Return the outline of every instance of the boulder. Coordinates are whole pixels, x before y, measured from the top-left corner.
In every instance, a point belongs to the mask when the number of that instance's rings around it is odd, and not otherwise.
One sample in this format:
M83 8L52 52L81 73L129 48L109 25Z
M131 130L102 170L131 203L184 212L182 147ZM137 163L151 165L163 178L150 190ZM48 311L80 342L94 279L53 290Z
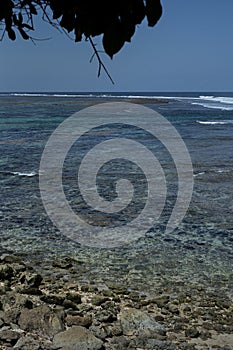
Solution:
M57 313L55 313L49 306L43 305L30 310L31 309L23 309L20 315L18 323L20 328L28 332L35 332L39 334L45 335L52 338L55 334L64 330L63 324L61 320L63 316L62 310Z
M164 334L165 332L164 326L157 322L154 317L140 310L131 308L132 309L125 309L120 315L120 322L123 330L123 334L129 336L140 333L143 330L152 332L153 333Z
M103 342L99 339L94 336L90 331L83 327L79 326L74 326L72 327L66 331L59 333L54 336L53 343L53 348L55 349L78 350L99 350L102 348Z

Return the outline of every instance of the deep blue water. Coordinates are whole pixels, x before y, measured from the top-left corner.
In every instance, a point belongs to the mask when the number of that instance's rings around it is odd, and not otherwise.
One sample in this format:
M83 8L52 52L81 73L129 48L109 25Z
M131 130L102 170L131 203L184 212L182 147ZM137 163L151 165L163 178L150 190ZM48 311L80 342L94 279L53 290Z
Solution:
M1 194L0 229L1 247L14 252L22 253L36 263L53 259L57 255L72 255L85 261L86 269L79 278L90 280L97 277L104 283L109 280L126 281L136 289L151 288L158 284L177 283L182 280L186 283L197 283L231 290L232 276L233 244L233 93L124 93L113 94L100 93L14 94L0 94L0 184ZM164 224L170 214L177 189L177 179L171 157L159 144L154 147L168 180L168 198L163 215L157 226L151 229L144 237L128 246L115 249L103 250L82 246L64 237L50 220L42 204L39 188L39 170L41 156L47 140L58 125L72 114L92 104L132 98L141 98L158 98L169 103L154 104L150 99L145 105L157 111L168 119L176 128L185 142L191 156L194 173L194 189L191 203L185 218L176 230L170 234L164 234ZM64 188L70 203L85 216L88 210L78 201L76 186L77 166L73 160L71 151L64 172ZM115 164L113 172L110 165L103 170L112 177L117 173L121 173L125 165ZM88 140L83 148L90 145ZM129 130L122 131L127 134ZM142 195L139 190L138 196Z

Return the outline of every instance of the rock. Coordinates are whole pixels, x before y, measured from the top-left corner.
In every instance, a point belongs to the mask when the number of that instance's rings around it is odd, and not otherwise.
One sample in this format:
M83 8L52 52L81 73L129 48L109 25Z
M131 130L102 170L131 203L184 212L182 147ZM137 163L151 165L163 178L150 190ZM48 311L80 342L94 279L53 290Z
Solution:
M12 278L14 274L14 270L13 269L10 265L6 264L2 264L4 265L0 265L0 280L8 280Z
M46 340L34 334L33 335L29 334L28 335L22 336L17 342L14 346L14 349L21 350L50 350L52 349L52 345L51 341Z
M104 303L110 300L108 299L110 298L106 297L97 295L94 297L93 297L91 301L92 305L97 306L99 306Z
M108 331L109 335L109 336L113 337L114 336L118 336L122 335L123 332L122 327L120 323L121 322L116 321L116 322L107 326Z
M158 307L162 309L162 308L166 307L170 299L170 297L166 295L162 296L158 298L156 298L152 301L157 304Z
M28 332L35 332L39 334L45 335L49 337L53 336L57 333L63 331L64 327L62 321L63 314L61 310L57 315L49 306L43 305L35 308L31 310L23 309L20 315L18 323L20 327L24 330Z
M17 293L11 292L6 293L2 298L2 307L4 312L1 317L7 325L8 324L13 323L17 323L18 319L19 316L22 309L25 308L32 309L33 305L32 301L25 296Z
M150 338L140 338L140 337L132 340L129 345L129 349L136 349L159 350L176 350L176 348L170 341L166 341Z
M118 336L110 338L108 343L105 345L106 349L107 350L119 350L128 349L128 348L130 341L129 339L122 335L123 336Z
M16 256L5 254L0 257L0 262L12 264L13 263L17 263L24 264L21 259L22 258L20 258Z
M193 327L193 328L186 329L185 331L185 335L190 338L195 338L199 337L200 333L197 329Z
M80 294L76 293L77 292L73 292L71 293L67 293L66 295L66 299L70 300L71 301L76 304L81 304L82 300L81 302L81 298Z
M27 350L37 350L41 349L40 342L37 341L39 340L35 340L34 337L30 336L23 336L25 337L21 337L14 346L14 349Z
M77 315L71 316L73 315L68 315L65 319L67 326L72 326L74 325L79 326L88 327L92 324L92 320L91 317L88 316L84 317Z
M27 272L22 273L19 279L19 280L22 285L18 287L18 291L21 293L35 295L39 295L43 293L38 289L43 279L41 275L39 274L26 271Z
M0 331L0 340L3 341L11 343L13 346L16 343L20 336L20 333L12 330L10 329L3 329L1 330Z
M174 304L169 304L168 306L168 310L172 313L178 315L179 315L180 312L178 306Z
M77 310L78 308L77 304L71 301L71 300L66 299L64 300L62 305L63 305L65 309L68 309Z
M82 285L81 287L81 291L86 292L94 292L98 291L98 288L96 286L90 285Z
M59 305L63 305L63 303L65 299L65 297L57 294L45 294L43 295L42 295L40 299L46 303L51 304Z
M54 267L57 267L63 269L67 269L72 267L73 265L71 261L71 259L67 258L62 259L64 260L57 260L52 263L53 268Z
M141 330L147 330L155 332L164 335L165 330L164 326L157 322L154 318L154 317L140 310L136 309L125 309L120 315L120 322L123 330L123 334L129 336L135 334L140 333Z
M102 309L95 313L95 319L100 322L112 322L116 320L117 318L115 314L108 310Z
M103 342L99 339L94 336L90 331L83 327L79 326L74 326L72 327L66 331L59 333L54 336L53 343L53 348L55 349L59 349L61 348L65 350L99 350L102 348Z
M34 274L26 274L26 278L25 281L28 287L37 288L39 287L43 279L41 275L36 273L32 273Z
M107 328L101 324L93 324L89 329L96 337L103 340L107 338L108 336L109 338L109 334Z

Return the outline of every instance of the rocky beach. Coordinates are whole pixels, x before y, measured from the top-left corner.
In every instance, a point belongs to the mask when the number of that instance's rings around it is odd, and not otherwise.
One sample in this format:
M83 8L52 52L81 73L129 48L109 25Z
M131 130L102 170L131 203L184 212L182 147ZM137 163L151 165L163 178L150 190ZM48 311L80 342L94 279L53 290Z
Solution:
M31 350L119 350L127 349L146 350L173 350L177 349L204 350L210 349L221 350L230 350L233 346L233 304L229 296L216 292L208 292L201 286L180 286L180 290L175 292L169 285L149 294L131 290L122 284L100 286L93 281L88 284L78 283L79 267L79 262L67 257L56 259L45 269L36 269L29 262L18 255L2 252L0 260L0 350L16 349Z

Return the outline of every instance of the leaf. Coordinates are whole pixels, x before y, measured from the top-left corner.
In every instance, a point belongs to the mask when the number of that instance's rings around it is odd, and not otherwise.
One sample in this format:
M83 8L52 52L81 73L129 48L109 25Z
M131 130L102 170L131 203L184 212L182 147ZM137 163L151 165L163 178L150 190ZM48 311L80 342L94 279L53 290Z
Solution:
M38 13L34 5L30 3L29 6L31 14L35 15L39 14Z
M75 25L75 14L73 13L64 13L60 22L60 25L65 28L68 32L70 32L74 29Z
M121 22L122 31L124 36L124 40L128 42L132 41L131 40L131 37L134 35L135 31L135 25L130 17L129 16L127 17L122 17Z
M52 10L53 14L53 19L57 19L61 17L63 15L64 11L64 7L61 1L54 0L50 0L50 6Z
M119 22L116 21L110 28L108 28L104 34L103 39L103 46L105 51L110 57L112 60L113 55L120 51L120 50L123 46L125 42L124 37L124 33L122 33L122 29L119 23Z
M14 41L16 39L16 35L13 29L11 28L10 27L7 31L8 35L9 38Z
M146 0L146 14L148 22L148 26L150 26L152 27L157 23L160 18L162 14L162 7L160 1L161 0Z
M145 16L145 9L144 2L141 0L134 0L132 4L133 5L132 10L132 17L135 24L140 24L143 20Z

